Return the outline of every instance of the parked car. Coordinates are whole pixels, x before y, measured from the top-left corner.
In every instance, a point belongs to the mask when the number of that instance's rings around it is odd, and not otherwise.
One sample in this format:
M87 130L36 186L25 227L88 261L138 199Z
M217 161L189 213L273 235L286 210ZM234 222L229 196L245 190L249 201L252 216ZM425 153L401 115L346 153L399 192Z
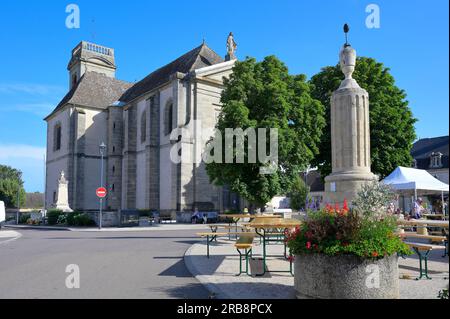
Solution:
M5 215L6 215L4 202L2 201L0 201L0 230L2 226L5 221Z

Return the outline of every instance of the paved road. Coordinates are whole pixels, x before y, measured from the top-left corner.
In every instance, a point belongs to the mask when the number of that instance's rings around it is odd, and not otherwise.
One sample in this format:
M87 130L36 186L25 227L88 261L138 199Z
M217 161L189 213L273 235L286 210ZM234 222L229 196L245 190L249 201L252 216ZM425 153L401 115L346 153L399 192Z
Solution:
M79 232L44 230L19 230L22 236L16 240L0 245L0 298L208 298L209 294L205 288L191 276L184 264L183 255L188 247L199 240L195 235L196 230L166 230L146 232ZM79 265L80 272L80 289L68 289L65 284L67 276L66 267L71 264Z

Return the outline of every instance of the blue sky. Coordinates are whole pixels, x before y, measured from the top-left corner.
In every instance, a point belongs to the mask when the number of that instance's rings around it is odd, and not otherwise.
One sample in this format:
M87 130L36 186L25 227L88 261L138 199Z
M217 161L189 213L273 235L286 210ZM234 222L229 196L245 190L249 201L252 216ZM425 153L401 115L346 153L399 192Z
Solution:
M23 171L26 191L42 191L44 187L43 157L46 144L46 126L43 119L66 93L68 84L67 66L71 51L82 39L115 48L118 69L117 78L132 82L139 80L152 71L200 44L204 38L208 45L222 56L226 53L225 43L228 32L233 31L238 46L237 56L242 59L249 55L259 59L274 54L286 63L292 73L304 73L309 77L318 72L322 66L337 64L339 49L343 42L342 25L346 22L350 24L350 42L360 55L373 57L390 68L398 86L406 91L413 113L419 120L416 127L419 138L448 135L449 91L449 9L447 0L410 0L364 1L360 0L284 1L170 1L58 1L0 1L0 164L11 165ZM81 16L80 29L66 29L66 6L72 3L79 5ZM373 3L380 7L380 28L366 28L366 6Z

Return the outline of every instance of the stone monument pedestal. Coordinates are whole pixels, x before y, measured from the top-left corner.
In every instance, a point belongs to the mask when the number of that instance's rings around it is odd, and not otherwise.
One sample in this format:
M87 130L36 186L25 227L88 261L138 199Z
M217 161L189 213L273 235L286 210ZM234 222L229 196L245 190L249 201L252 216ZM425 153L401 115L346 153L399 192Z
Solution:
M337 203L342 206L344 200L346 200L350 203L355 196L360 188L365 184L374 180L378 180L377 176L371 173L370 174L364 173L355 173L351 174L331 174L325 178L325 198L323 202L333 204Z

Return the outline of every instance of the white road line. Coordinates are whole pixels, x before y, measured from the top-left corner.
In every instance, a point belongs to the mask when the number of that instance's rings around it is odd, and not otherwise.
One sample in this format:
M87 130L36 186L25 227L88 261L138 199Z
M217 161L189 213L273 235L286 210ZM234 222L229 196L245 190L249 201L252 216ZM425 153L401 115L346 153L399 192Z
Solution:
M8 238L7 240L1 241L0 240L0 245L6 244L16 240L23 236L22 235L22 234L18 232L14 231L0 231L0 239L3 238Z

